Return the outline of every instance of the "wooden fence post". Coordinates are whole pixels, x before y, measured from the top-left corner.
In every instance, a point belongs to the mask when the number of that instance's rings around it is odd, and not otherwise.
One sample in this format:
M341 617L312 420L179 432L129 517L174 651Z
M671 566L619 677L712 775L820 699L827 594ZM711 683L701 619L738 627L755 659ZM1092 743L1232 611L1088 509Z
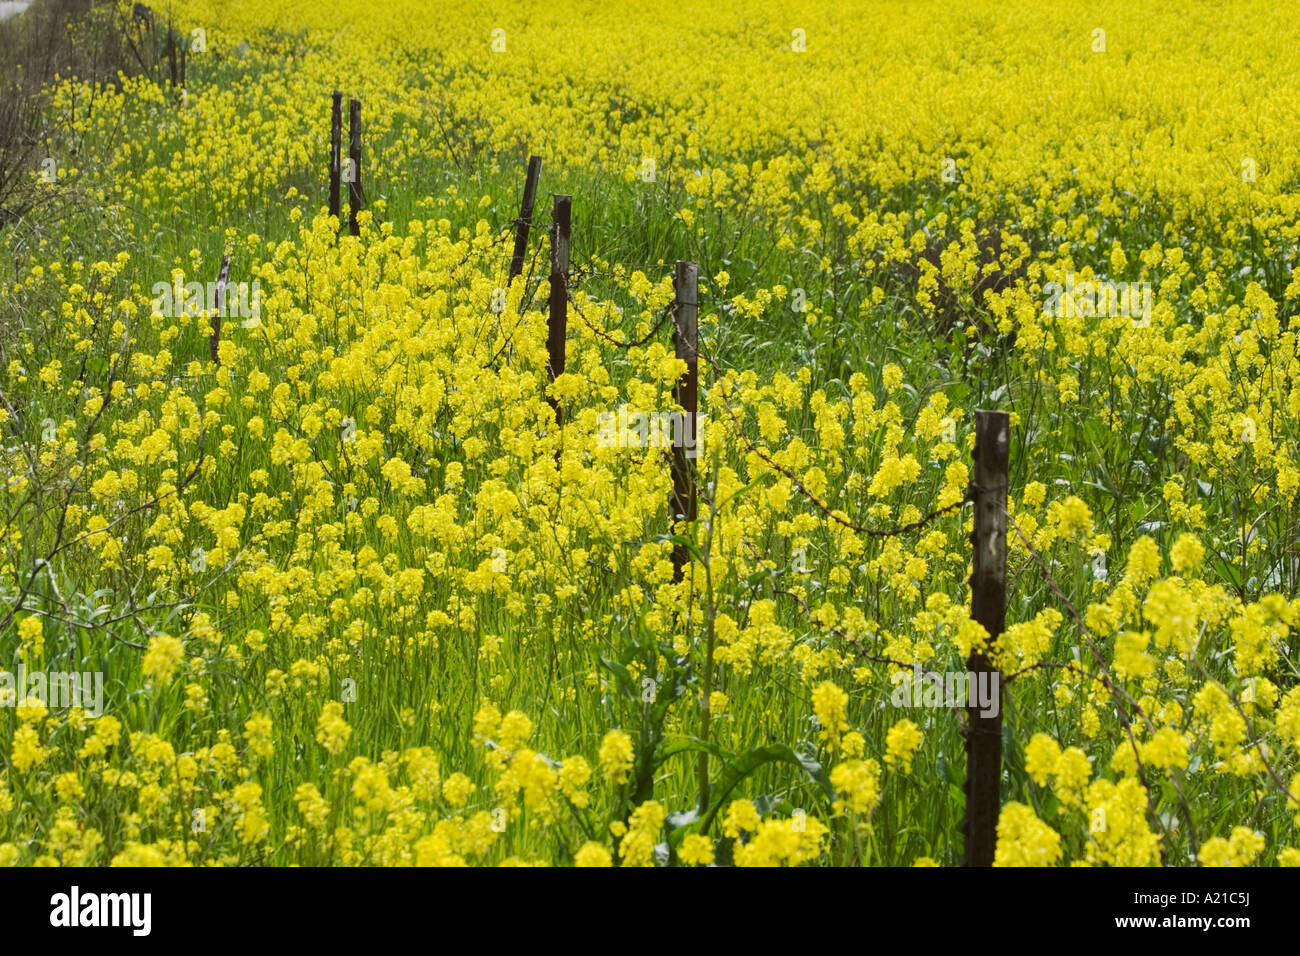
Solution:
M695 521L697 514L696 491L693 471L689 463L698 448L698 340L697 319L698 297L698 264L678 259L674 275L673 342L675 356L687 362L686 372L674 386L674 402L684 409L683 419L675 434L672 452L672 471L674 488L669 503L670 532L675 521ZM673 551L674 582L681 582L688 559L687 548L675 544Z
M531 155L529 161L520 215L516 223L515 242L507 285L509 286L522 271L541 166L541 156ZM567 282L567 262L565 272Z
M350 100L350 146L349 150L352 177L349 186L350 234L359 237L359 227L358 216L362 208L361 132L361 101L355 98Z
M176 51L176 37L174 29L169 24L168 31L168 56L169 60L171 88L176 88L178 81L178 73Z
M337 219L340 215L341 135L342 122L341 115L342 93L336 89L332 95L331 132L330 174L329 208L330 215Z
M551 245L551 265L547 348L549 377L552 382L564 372L567 325L568 277L570 255L571 195L554 195L553 202ZM557 427L562 427L562 410L558 401L553 397L547 399L554 410ZM560 452L557 445L556 458L558 467Z
M992 643L1000 636L1005 626L1006 598L1006 508L1008 489L1009 415L1004 412L977 410L975 414L976 436L973 459L974 516L972 576L970 582L972 597L971 618L984 626ZM993 707L967 707L966 769L965 866L991 866L994 860L1000 800L1003 703L1001 677L984 652L974 649L967 660L968 678L975 688L989 687Z
M230 257L227 253L222 259L215 291L215 312L211 319L210 353L212 362L216 365L220 366L219 353L219 347L220 335L225 304L225 297L230 265Z

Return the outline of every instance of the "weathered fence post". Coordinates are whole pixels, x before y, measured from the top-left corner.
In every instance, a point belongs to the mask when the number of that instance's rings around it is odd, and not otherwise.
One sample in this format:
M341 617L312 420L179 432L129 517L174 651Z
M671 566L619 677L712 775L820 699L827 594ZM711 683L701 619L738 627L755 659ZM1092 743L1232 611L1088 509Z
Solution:
M552 382L564 372L567 325L568 277L570 255L571 195L554 195L553 200L551 247L551 265L547 348L549 377ZM547 400L554 410L557 427L562 427L562 410L558 401L553 396ZM560 453L557 445L556 456L558 466Z
M1004 630L1006 606L1006 506L1008 490L1009 415L1004 412L977 410L973 476L974 506L971 618L985 627L992 643ZM1000 800L1003 701L1000 676L984 652L973 649L967 663L972 689L988 687L993 707L967 707L966 770L965 866L991 866L994 860Z
M698 448L698 366L697 307L698 265L694 262L677 260L674 278L673 341L675 357L686 362L686 372L674 386L674 402L684 409L682 421L674 436L672 459L673 492L669 502L670 532L672 523L678 521L694 521L697 515L695 479L689 463ZM674 582L682 580L688 557L687 549L678 543L673 550Z
M359 99L351 99L349 124L350 136L350 146L349 150L351 179L349 185L350 235L359 236L359 227L358 216L362 208L361 132L361 103Z
M521 208L520 216L516 223L515 242L507 285L509 286L522 271L541 166L541 157L536 155L530 156ZM567 276L567 262L565 271Z
M222 259L215 290L215 310L211 320L210 354L212 362L216 365L220 366L219 353L219 345L223 314L225 307L225 295L230 265L230 257L227 253Z
M169 23L168 32L168 54L170 70L170 84L173 89L177 86L178 80L178 73L176 51L176 38L175 31Z
M332 95L331 132L329 210L329 214L337 219L340 215L341 135L342 122L341 117L342 93L336 89Z

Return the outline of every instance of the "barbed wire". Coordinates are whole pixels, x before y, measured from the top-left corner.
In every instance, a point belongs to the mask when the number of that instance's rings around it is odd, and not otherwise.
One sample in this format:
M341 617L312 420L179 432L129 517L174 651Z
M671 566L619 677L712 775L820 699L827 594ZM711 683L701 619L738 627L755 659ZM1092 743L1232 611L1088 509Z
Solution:
M571 293L566 289L567 300L574 308L580 319L589 331L610 344L622 349L629 349L645 345L658 335L660 331L672 315L673 303L664 308L663 313L650 331L643 337L635 341L618 341L604 331L592 325Z
M1122 694L1127 700L1152 734L1156 731L1154 724L1136 700L1111 680L1110 675L1100 651L1074 606L1064 594L1040 554L1012 516L1003 508L1003 514L1041 571L1046 582L1070 614L1098 664L1100 676L1090 675L1102 682L1113 695ZM1269 763L1261 741L1251 731L1251 741L1259 751L1264 766L1276 787L1289 801L1300 802L1290 788ZM1191 813L1179 783L1171 778L1188 819L1190 837L1195 845L1195 837L1190 833ZM1236 696L1225 688L1225 692L1249 729L1250 723ZM1134 746L1139 769L1143 766ZM1124 722L1123 709L1116 708ZM1044 664L1041 666L1066 666L1070 665ZM1213 679L1211 675L1205 673L1206 677Z
M871 653L859 646L861 642L837 626L824 624L815 620L810 607L804 599L795 592L781 588L773 587L773 593L791 598L799 606L810 625L832 634L839 638L854 649L859 659L898 667L907 671L919 668L922 675L943 681L943 676L939 672L923 668L919 661L910 663L881 655ZM963 709L954 700L951 704L952 709L957 717L963 734L968 733L970 728ZM768 560L761 556L748 540L743 540L756 560L762 562Z
M1140 718L1150 735L1156 733L1155 725L1137 700L1115 682L1100 650L1074 606L1059 586L1043 559L1008 510L1003 505L1000 510L1042 572L1047 584L1066 608L1079 630L1081 636L1097 664L1099 680L1109 692L1133 753L1138 777L1147 795L1148 817L1154 828L1162 831L1164 842L1163 856L1167 859L1169 848L1169 831L1167 827L1156 826L1159 822L1151 787L1129 715L1124 706L1125 701ZM1187 820L1188 836L1194 855L1199 854L1199 845L1194 832L1192 813L1181 785L1171 772L1169 778L1179 798L1180 806Z
M973 500L973 484L968 486L962 498L946 506L933 510L914 521L904 525L888 529L870 528L849 520L823 502L789 469L781 465L759 447L748 437L723 389L722 399L738 435L749 449L776 471L791 481L799 493L826 516L854 532L872 537L892 537L919 530L940 517L953 512ZM697 347L697 354L713 368L716 376L720 378L725 374L719 365L712 357Z
M610 272L594 269L587 265L571 266L570 276L573 281L579 284L589 278L627 278L631 272L653 270L675 270L675 263L658 262L654 263L626 263L621 261L614 264L613 268L621 268L625 272L621 275L617 272ZM604 264L604 257L597 255L590 255L587 260L588 264Z

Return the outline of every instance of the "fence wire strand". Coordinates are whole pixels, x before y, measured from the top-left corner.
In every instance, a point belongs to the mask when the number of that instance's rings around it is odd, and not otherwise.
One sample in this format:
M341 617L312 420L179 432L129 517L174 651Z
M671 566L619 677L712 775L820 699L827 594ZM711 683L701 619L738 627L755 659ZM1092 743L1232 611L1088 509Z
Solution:
M776 462L769 454L762 450L749 438L728 399L724 387L721 391L722 398L737 434L749 449L772 468L792 482L800 494L826 516L856 533L879 538L898 536L919 530L941 517L957 510L973 499L973 486L968 486L962 498L946 506L933 510L914 521L904 525L886 529L870 528L852 521L827 505L802 483L792 471ZM711 366L719 383L725 374L717 362L706 352L697 348L697 354Z

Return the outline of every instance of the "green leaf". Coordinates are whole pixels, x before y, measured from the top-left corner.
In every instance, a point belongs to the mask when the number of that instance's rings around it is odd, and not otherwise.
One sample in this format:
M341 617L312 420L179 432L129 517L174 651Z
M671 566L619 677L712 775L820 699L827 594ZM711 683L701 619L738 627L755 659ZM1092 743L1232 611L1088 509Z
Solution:
M740 499L755 488L759 484L759 480L756 479L747 483L736 490L727 498L718 504L717 510L721 511L724 508Z
M699 821L676 829L671 834L672 844L677 845L684 836L691 832L707 832L717 814L728 799L732 791L747 777L765 765L776 762L788 763L801 768L813 782L817 784L829 801L834 800L835 794L823 767L814 757L797 752L786 744L770 744L750 750L733 758L724 765L710 787L714 798L707 813Z
M1235 588L1240 588L1244 577L1243 569L1235 563L1224 559L1220 557L1213 561L1212 565L1222 578Z
M1058 818L1061 804L1059 800L1055 795L1051 795L1044 804L1042 810L1042 818L1050 822L1055 822Z
M600 663L617 677L619 685L630 696L633 692L632 680L631 675L626 666L616 661L613 661L603 656L599 656Z
M689 735L676 735L665 740L660 749L657 764L679 754L691 752L706 752L722 760L727 759L727 754L717 745Z
M666 540L674 545L679 545L685 548L689 555L695 560L702 563L703 559L702 551L699 546L693 538L683 535L677 534L675 535L665 536L660 540Z

